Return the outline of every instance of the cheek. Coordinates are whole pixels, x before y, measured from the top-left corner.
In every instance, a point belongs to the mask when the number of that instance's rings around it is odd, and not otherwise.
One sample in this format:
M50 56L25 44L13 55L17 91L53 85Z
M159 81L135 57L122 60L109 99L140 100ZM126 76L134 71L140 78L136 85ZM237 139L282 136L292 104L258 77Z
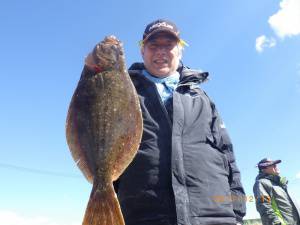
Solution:
M173 66L177 67L181 58L181 55L180 57L179 52L174 53L176 54L171 54L170 57L171 60L169 61L171 62Z
M148 60L149 61L150 60L152 56L151 57L151 52L150 52L146 50L147 51L143 51L142 54L143 59L147 61Z
M177 50L179 49L174 49L174 51L172 51L170 55L171 55L172 58L177 59L181 59L181 51Z

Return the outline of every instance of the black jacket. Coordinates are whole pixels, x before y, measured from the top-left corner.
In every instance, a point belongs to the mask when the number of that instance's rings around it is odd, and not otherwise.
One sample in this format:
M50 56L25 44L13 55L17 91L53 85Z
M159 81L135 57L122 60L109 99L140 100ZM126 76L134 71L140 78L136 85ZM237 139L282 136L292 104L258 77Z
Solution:
M245 212L244 191L240 181L240 174L236 165L231 142L223 124L216 110L215 106L204 92L199 88L199 84L207 79L208 73L202 73L182 67L178 69L181 76L179 84L173 95L173 103L166 107L162 102L154 84L142 75L143 64L135 64L128 70L138 93L142 111L144 128L142 140L137 155L116 183L116 187L123 214L127 225L159 225L176 224L180 225L221 224L235 224L236 220L241 222ZM230 196L234 194L234 200Z

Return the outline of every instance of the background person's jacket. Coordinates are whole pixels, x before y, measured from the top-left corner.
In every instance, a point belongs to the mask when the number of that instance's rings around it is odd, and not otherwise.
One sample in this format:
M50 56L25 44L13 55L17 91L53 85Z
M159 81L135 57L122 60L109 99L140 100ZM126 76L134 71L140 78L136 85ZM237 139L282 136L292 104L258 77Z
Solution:
M256 181L254 185L253 190L255 196L256 202L256 207L261 216L262 221L264 225L271 225L275 224L288 225L300 225L299 216L299 212L296 207L287 190L287 182L278 175L272 175L260 172L256 178Z
M142 140L137 154L133 161L120 177L115 186L125 220L126 225L181 225L236 224L236 220L241 222L245 212L245 195L240 179L240 174L235 161L232 145L224 125L219 116L214 105L203 91L199 88L199 84L207 79L208 74L182 67L178 70L181 76L179 84L173 95L171 103L165 106L162 102L154 84L142 75L143 64L136 63L128 70L139 96L143 117L144 130ZM232 194L235 199L230 199Z

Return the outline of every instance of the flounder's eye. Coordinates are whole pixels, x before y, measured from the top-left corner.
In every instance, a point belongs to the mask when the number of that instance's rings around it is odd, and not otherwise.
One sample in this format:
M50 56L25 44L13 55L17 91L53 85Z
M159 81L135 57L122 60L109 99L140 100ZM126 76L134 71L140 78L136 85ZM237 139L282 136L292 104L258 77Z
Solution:
M117 51L118 48L114 45L111 45L111 49L114 51Z
M111 45L110 49L111 49L112 52L116 55L123 55L123 53L120 46L118 45Z

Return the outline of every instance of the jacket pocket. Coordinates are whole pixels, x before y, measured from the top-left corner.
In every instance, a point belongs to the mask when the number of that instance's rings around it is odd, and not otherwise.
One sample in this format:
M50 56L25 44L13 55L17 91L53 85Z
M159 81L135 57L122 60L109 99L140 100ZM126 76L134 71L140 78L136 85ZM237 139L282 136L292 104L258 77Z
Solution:
M230 169L229 168L229 163L226 155L223 151L219 149L215 142L215 140L212 134L208 135L206 135L206 143L210 145L211 147L217 151L222 159L225 171L226 171L229 176Z
M227 184L215 183L212 182L208 192L204 193L199 189L201 188L191 190L190 188L189 192L190 206L190 210L191 216L200 217L235 217L233 210L233 205L230 191Z

